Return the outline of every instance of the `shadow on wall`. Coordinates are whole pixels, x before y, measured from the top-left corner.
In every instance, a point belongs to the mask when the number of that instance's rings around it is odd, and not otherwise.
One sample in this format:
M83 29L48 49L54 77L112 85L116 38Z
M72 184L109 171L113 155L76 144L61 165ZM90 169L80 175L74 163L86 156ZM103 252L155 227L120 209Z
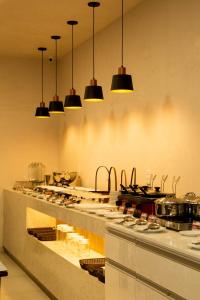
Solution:
M153 102L149 101L144 107L142 115L142 121L141 119L142 125L144 130L148 133L154 129L154 125L156 120L157 114L157 107L150 104Z
M170 95L167 95L162 103L158 105L159 101L149 101L142 105L137 105L136 103L134 110L130 106L129 104L125 105L124 102L120 110L113 106L109 108L111 109L106 108L104 114L98 115L84 113L81 117L75 120L72 119L73 122L69 125L68 122L65 122L64 129L64 134L66 141L75 134L79 140L79 137L84 144L88 142L91 144L90 138L94 139L98 139L102 136L103 132L111 136L112 141L122 139L127 136L132 135L141 128L144 135L148 135L154 133L156 127L159 126L158 122L162 122L163 118L164 123L172 117L174 113L174 105Z
M167 95L162 105L162 110L165 115L165 116L170 115L174 112L174 105L171 99L171 96L169 95Z
M153 101L149 101L149 102L145 104L143 111L141 113L142 118L141 122L144 130L146 133L149 133L155 130L155 125L156 127L158 119L160 112L163 116L163 120L169 118L171 118L174 112L174 105L169 95L168 94L162 103L160 109L159 108L157 105L152 105ZM155 101L155 103L160 103L157 101Z

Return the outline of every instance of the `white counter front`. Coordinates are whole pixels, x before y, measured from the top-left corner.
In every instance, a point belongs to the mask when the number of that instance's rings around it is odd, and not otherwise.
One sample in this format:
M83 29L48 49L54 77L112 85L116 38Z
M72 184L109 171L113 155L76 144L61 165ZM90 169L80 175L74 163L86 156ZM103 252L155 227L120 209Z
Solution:
M188 245L195 238L181 236L179 233L168 230L161 233L143 233L137 232L133 229L129 229L119 225L113 224L109 224L107 228L106 241L106 254L107 258L106 275L106 300L118 300L125 297L128 300L136 299L140 300L181 299L195 300L199 299L200 291L200 250L196 250L190 249Z

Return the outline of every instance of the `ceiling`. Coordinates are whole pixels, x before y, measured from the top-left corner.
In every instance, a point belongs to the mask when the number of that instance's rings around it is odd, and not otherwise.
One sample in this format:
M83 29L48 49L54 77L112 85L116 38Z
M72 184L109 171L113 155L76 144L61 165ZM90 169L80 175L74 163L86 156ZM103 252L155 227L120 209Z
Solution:
M87 5L88 1L82 0L34 0L30 1L24 0L0 0L0 33L1 39L0 56L27 57L33 57L39 55L37 49L39 47L43 46L48 48L49 55L53 54L54 45L52 40L50 38L51 35L61 35L62 37L59 43L59 57L71 49L71 32L69 26L66 25L66 20L74 19L79 21L79 25L76 27L75 36L75 47L91 37L92 11ZM101 6L96 11L96 32L107 26L120 16L121 12L121 0L101 0ZM140 2L144 0L124 0L124 11L127 12Z

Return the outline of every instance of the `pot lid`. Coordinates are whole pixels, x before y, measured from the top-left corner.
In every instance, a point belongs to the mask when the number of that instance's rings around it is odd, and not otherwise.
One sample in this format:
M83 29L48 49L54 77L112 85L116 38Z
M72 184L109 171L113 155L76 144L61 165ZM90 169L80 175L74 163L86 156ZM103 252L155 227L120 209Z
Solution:
M173 197L166 197L155 200L155 203L158 204L179 204L186 203L189 201L183 198L178 198L171 196Z
M188 202L188 201L191 202L192 201L193 203L194 199L195 201L197 197L195 193L193 192L189 192L188 194L187 192L183 198Z

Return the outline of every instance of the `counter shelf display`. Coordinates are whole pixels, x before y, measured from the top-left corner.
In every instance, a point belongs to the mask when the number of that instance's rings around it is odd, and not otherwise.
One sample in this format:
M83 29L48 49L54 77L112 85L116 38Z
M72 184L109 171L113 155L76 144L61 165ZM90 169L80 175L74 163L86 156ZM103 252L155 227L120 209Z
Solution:
M68 299L83 300L103 300L105 296L104 293L104 284L87 272L81 269L79 260L86 258L100 258L104 257L104 242L105 220L100 217L88 214L72 208L68 209L23 193L10 190L4 191L4 239L3 244L5 251L15 259L37 282L48 294L51 299L55 299L64 300ZM63 240L45 241L41 241L32 235L27 233L27 228L49 227L54 228L58 225L65 225L72 226L78 237L71 243L63 243Z
M89 231L72 225L65 222L49 216L45 214L31 208L27 206L26 220L27 232L40 241L45 245L57 253L60 253L64 258L68 260L69 258L77 262L74 264L79 265L79 260L83 258L97 258L103 257L104 253L104 243L103 238ZM38 224L41 226L41 224L44 224L55 225L51 227L44 227L44 226L37 228Z

